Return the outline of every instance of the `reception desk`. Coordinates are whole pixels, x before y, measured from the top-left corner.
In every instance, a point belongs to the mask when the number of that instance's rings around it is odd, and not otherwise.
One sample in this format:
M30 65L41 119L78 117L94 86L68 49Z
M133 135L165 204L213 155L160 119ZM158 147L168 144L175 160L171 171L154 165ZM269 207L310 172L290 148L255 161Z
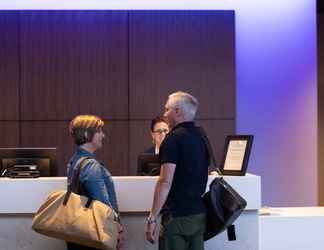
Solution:
M0 178L0 243L1 249L12 250L61 250L65 249L65 243L61 241L43 236L34 232L30 229L33 214L35 213L40 205L46 198L50 192L66 188L66 177L53 177L51 178L23 179L18 179ZM125 228L125 250L141 250L158 249L157 245L152 245L145 241L144 234L145 219L151 206L156 181L157 177L131 177L113 177L116 189L123 224ZM226 176L225 178L247 201L247 207L235 224L236 228L237 240L231 242L227 240L226 232L206 242L206 250L232 250L236 249L245 250L259 250L259 218L258 213L261 203L260 177L254 175L248 174L245 176ZM209 176L209 182L216 176Z

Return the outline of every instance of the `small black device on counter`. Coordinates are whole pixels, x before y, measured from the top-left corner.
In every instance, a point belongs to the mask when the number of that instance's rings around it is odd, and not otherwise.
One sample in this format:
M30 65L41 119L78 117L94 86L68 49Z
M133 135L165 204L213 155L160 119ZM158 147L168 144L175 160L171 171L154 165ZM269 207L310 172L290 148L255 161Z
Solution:
M31 178L44 177L57 176L56 155L56 148L0 148L0 177L19 178Z
M37 164L34 163L28 159L21 159L17 158L19 159L9 159L12 164L7 166L2 172L1 170L1 176L3 177L16 178L35 178L40 177L40 172Z

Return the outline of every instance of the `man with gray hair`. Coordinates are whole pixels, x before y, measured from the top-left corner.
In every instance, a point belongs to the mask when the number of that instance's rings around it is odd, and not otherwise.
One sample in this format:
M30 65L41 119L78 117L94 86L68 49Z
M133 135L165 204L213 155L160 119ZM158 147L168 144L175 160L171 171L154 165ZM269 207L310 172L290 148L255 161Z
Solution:
M159 155L161 166L160 176L156 185L155 190L153 204L146 225L146 239L152 243L155 243L157 217L162 214L160 231L159 250L204 250L204 244L203 237L206 225L206 211L205 206L201 197L205 191L208 178L209 155L208 150L202 137L200 128L195 126L193 121L195 117L198 107L198 102L196 98L187 93L178 91L170 95L165 106L165 111L164 115L167 119L172 129L163 142L161 146Z

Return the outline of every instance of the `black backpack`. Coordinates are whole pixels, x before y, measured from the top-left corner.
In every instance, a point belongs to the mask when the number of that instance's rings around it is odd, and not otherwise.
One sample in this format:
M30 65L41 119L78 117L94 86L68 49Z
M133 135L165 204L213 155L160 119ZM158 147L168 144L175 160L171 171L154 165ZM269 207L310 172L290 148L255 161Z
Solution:
M204 234L204 241L208 240L226 230L227 228L228 238L231 241L236 240L235 229L233 223L239 216L243 211L247 204L246 200L239 195L227 182L223 179L221 171L216 167L216 163L212 148L208 138L204 130L200 128L201 135L207 147L212 163L215 167L220 176L216 177L209 185L209 191L202 196L206 206L206 215L207 221L206 226L206 230Z

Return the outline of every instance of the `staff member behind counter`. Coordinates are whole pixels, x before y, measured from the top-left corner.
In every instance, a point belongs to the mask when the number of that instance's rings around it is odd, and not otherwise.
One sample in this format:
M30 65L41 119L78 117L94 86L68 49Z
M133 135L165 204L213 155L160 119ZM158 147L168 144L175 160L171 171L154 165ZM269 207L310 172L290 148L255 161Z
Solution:
M158 116L151 120L150 132L152 139L153 146L148 149L142 153L138 157L138 162L137 175L147 176L146 175L152 176L155 175L159 175L160 164L159 163L158 157L160 146L166 135L169 131L169 127L168 123L164 117Z

